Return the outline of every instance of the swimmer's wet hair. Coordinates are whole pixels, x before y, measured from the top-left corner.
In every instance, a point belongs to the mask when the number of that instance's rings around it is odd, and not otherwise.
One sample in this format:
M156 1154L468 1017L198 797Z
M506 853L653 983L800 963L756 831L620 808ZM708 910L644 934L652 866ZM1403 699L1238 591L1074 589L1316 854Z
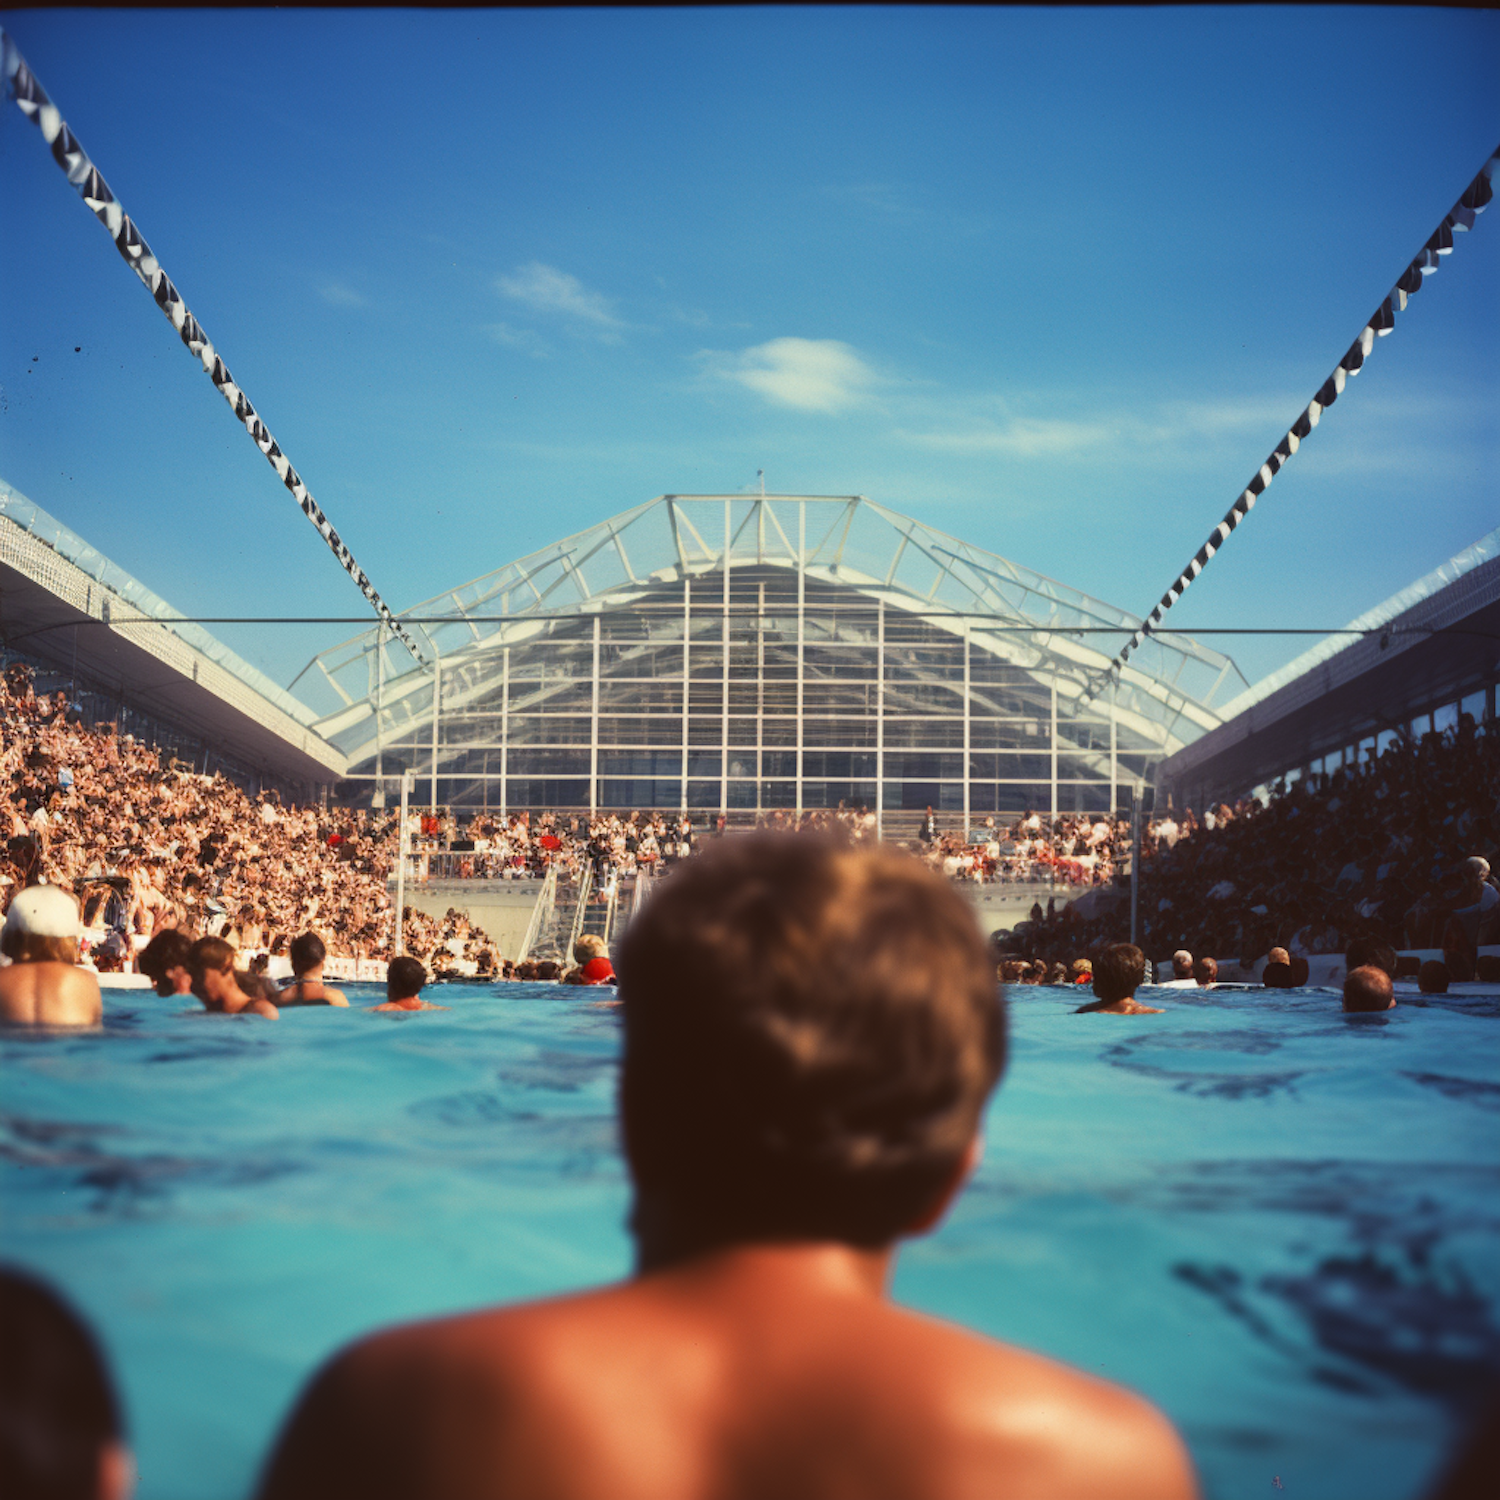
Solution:
M668 1205L673 1221L710 1243L775 1238L830 1238L872 1247L889 1244L935 1206L954 1179L1004 1061L1006 1031L991 958L968 904L948 883L905 854L847 848L811 835L767 834L724 839L671 876L630 925L618 956L625 1039L621 1089L626 1148L642 1201Z

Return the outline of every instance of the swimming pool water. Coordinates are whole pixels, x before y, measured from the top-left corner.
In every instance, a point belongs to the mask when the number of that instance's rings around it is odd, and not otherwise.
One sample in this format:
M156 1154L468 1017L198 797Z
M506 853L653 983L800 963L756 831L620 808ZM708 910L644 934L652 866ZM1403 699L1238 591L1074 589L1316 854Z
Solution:
M940 1232L905 1248L895 1282L902 1300L1132 1385L1160 1403L1184 1431L1211 1497L1268 1494L1402 1499L1419 1494L1478 1392L1500 1372L1500 1003L1459 997L1346 1020L1332 991L1153 993L1163 1016L1072 1016L1075 992L1024 988L1011 1003L1013 1061L987 1121L985 1161ZM91 1317L107 1342L127 1406L146 1500L214 1500L245 1495L288 1404L313 1367L338 1344L381 1323L573 1288L628 1273L627 1187L613 1123L617 1022L587 991L516 984L433 989L450 1011L368 1015L375 991L350 986L352 1011L290 1010L279 1023L204 1015L138 991L109 997L103 1034L0 1037L0 1205L4 1255L50 1277Z

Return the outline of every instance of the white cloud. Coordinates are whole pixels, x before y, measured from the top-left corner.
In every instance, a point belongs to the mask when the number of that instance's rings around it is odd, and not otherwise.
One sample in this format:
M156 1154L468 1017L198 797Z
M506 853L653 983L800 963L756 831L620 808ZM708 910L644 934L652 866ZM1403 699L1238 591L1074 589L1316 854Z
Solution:
M498 277L496 285L503 294L538 313L560 315L591 327L599 337L612 341L626 325L614 315L609 300L599 293L586 288L575 276L539 262L532 262L519 268L512 274Z
M806 412L837 413L864 403L881 380L850 346L839 341L781 337L732 355L709 351L699 356L713 376L743 385L773 403Z
M1118 438L1118 429L1108 424L1041 418L1008 418L1001 422L983 422L955 430L926 432L898 431L896 435L923 447L954 453L995 453L1025 458L1074 454Z
M532 330L514 328L504 323L484 325L484 332L499 345L517 349L534 357L545 358L552 352L545 342Z
M331 305L350 308L361 308L368 305L366 298L352 288L341 282L330 282L318 289L322 298Z

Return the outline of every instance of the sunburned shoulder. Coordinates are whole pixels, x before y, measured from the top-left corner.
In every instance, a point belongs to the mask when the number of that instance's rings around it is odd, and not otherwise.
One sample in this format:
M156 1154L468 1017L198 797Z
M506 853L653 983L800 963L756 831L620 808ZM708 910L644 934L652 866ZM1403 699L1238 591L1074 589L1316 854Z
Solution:
M87 971L70 964L43 961L12 964L0 970L0 1020L9 1024L55 1026L98 1026L102 1020L102 997L97 979Z

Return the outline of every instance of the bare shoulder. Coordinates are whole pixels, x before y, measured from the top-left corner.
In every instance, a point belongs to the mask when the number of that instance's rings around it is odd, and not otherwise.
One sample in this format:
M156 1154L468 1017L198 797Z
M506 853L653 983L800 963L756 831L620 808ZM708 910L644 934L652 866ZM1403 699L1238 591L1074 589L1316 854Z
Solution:
M336 988L325 987L325 997L328 1004L332 1006L347 1007L349 1003L344 993Z
M985 1471L1028 1476L1036 1491L1056 1498L1109 1495L1112 1500L1189 1500L1198 1493L1191 1463L1181 1438L1166 1417L1150 1402L1125 1388L1036 1353L995 1341L948 1323L905 1312L913 1327L914 1342L927 1345L925 1358L915 1347L905 1355L908 1370L923 1369L944 1426L954 1435L961 1465L972 1466L975 1480ZM970 1485L960 1482L955 1488L967 1494Z

